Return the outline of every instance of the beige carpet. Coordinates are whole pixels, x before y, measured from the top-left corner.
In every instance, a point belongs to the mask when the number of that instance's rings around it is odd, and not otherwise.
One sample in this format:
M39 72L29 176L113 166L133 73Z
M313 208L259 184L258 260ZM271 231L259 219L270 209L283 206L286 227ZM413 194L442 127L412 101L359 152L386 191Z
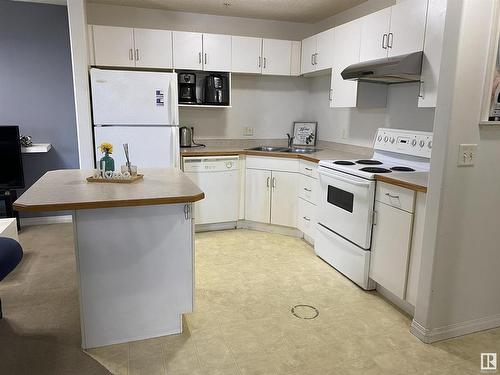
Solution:
M167 374L172 375L307 374L479 374L480 352L500 352L500 328L431 345L423 344L408 332L410 319L373 292L364 292L314 255L312 248L299 239L273 234L242 230L198 234L196 244L196 283L195 312L185 316L185 330L184 334L89 350L89 357L79 349L80 335L71 225L27 227L20 236L26 255L21 267L0 285L5 317L0 323L0 374L94 374L107 373L98 362L115 374ZM298 304L308 304L318 309L319 317L307 320L300 319L291 314L291 307Z

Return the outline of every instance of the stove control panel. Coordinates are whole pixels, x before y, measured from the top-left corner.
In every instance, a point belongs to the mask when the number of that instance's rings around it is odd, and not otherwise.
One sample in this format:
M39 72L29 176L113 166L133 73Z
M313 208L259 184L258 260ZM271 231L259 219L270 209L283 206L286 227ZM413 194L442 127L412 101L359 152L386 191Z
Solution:
M430 132L426 132L383 128L379 128L375 137L374 144L374 149L377 150L387 151L420 157L429 158L431 157L432 145L432 140L433 134Z

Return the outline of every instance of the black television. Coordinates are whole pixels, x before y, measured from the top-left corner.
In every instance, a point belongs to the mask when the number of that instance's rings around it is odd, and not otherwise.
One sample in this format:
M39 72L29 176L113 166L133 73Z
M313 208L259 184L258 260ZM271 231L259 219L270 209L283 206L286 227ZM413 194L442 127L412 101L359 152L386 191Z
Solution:
M24 178L20 140L18 126L0 126L0 191L5 190L19 189L24 188Z

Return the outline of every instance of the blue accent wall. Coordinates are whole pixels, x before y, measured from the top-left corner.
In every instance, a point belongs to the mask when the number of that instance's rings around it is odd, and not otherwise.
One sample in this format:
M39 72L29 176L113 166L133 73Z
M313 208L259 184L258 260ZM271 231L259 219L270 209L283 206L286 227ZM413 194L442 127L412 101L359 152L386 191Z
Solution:
M32 154L24 154L23 159L26 189L47 171L56 169L79 168L73 85L67 10L66 6L0 0L0 125L19 125L21 134L33 136L33 142L51 143L53 147L48 153Z

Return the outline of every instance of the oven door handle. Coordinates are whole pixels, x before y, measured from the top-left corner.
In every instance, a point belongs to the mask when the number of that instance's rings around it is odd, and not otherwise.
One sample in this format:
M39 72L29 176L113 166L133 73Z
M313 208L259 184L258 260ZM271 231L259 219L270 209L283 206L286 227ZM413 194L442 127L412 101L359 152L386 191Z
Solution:
M363 182L354 180L347 177L344 177L338 174L332 174L327 172L322 169L318 171L320 175L322 175L345 182L358 186L362 186L368 188L371 186L372 182Z

